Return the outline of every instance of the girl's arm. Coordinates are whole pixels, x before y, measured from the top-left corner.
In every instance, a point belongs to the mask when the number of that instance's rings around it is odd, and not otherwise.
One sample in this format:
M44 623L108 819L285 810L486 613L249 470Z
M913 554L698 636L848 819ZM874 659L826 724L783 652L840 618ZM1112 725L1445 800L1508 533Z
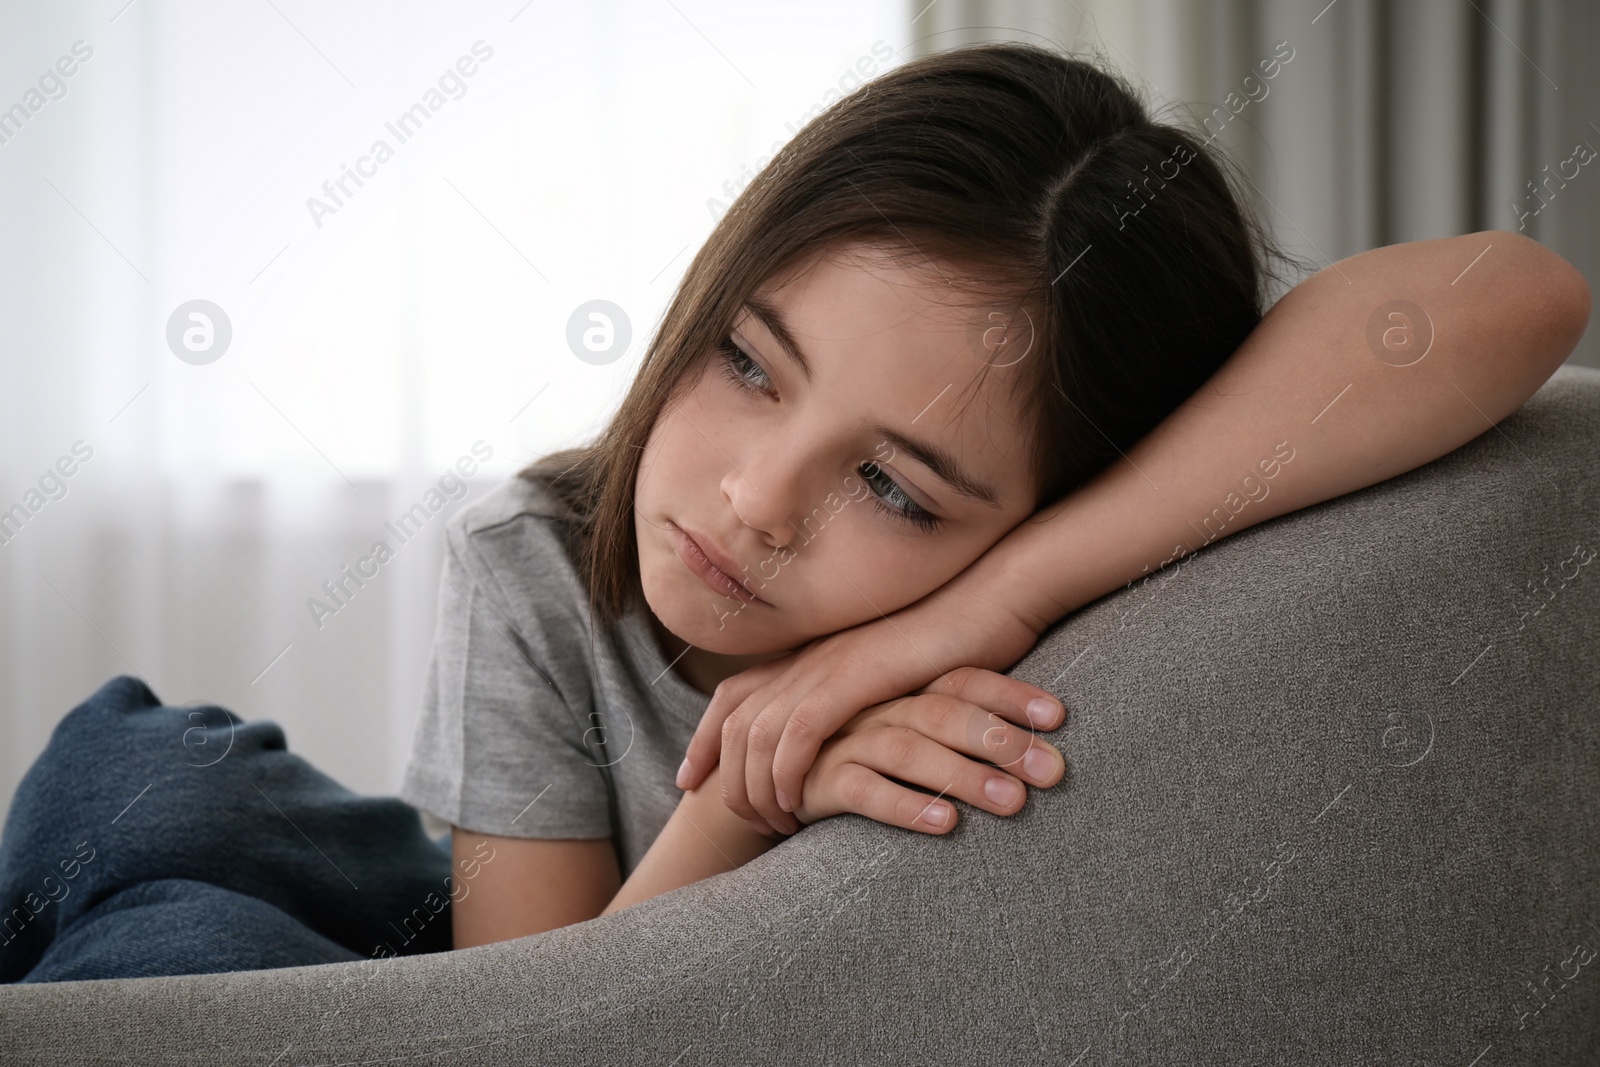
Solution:
M611 839L527 839L487 835L452 826L452 878L450 887L453 948L460 949L527 936L594 918L619 889L621 878Z
M989 671L963 667L936 680L918 693L863 709L822 746L804 781L804 801L793 814L805 825L846 811L922 833L943 834L954 828L959 817L954 799L996 815L1010 816L1023 808L1027 786L1048 787L1059 781L1066 767L1057 749L1033 735L1015 702L1042 698L1054 708L1047 719L1056 726L1063 710L1040 689ZM607 914L684 885L734 869L764 853L782 839L760 822L757 828L731 811L721 793L718 767L686 794L640 863L601 914Z
M805 777L805 803L795 814L806 824L847 811L923 833L945 834L957 823L956 799L1003 817L1021 811L1027 786L1049 787L1065 773L1061 754L1027 730L1028 719L1016 712L1017 701L1041 700L1050 706L1043 723L1056 726L1065 712L1043 689L991 672L964 667L943 676L916 694L862 710L829 739ZM519 839L452 828L453 948L460 949L526 936L581 922L743 865L782 840L761 822L758 829L732 813L720 794L720 775L715 771L687 793L626 883L621 881L612 839ZM890 778L930 790L922 793Z
M675 812L626 883L622 882L612 839L525 839L486 835L452 826L452 948L461 949L523 937L582 922L744 864L781 840L759 832L731 812L718 793L718 776L714 770L700 787L683 795Z
M1124 456L1075 493L1025 520L947 585L898 613L819 640L795 655L749 670L720 686L691 743L679 785L691 785L719 758L732 779L725 798L735 813L790 832L798 826L789 811L821 743L859 708L909 690L960 663L1004 671L1021 659L1050 625L1074 610L1217 539L1280 515L1357 490L1430 462L1483 433L1526 401L1568 356L1583 333L1589 316L1589 288L1579 271L1534 240L1502 230L1372 249L1319 271L1287 293L1212 378Z
M720 794L719 774L715 766L701 784L683 795L671 817L631 875L600 914L608 914L663 893L736 868L763 854L782 839L777 835L759 832L725 805Z
M978 560L970 580L994 583L1038 631L1129 580L1237 530L1380 482L1435 460L1479 436L1522 405L1568 357L1585 330L1590 310L1588 284L1572 265L1531 238L1501 230L1374 249L1322 270L1288 292L1208 383L1127 455L1079 492L1017 527L997 552Z

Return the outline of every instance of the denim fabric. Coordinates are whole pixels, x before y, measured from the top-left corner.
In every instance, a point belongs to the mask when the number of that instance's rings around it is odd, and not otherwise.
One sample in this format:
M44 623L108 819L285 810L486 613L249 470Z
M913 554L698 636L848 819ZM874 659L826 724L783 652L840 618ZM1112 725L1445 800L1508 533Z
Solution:
M245 722L217 704L165 707L145 683L127 675L115 677L64 717L18 787L0 842L0 983L43 982L254 970L449 950L451 936L449 835L430 840L415 809L397 798L358 796L287 750L284 731L272 721Z

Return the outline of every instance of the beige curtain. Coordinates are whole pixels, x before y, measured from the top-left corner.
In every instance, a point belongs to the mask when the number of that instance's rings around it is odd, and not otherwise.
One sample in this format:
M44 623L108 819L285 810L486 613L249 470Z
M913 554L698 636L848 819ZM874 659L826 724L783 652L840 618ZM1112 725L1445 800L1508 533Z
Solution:
M1172 0L912 0L914 54L923 54L981 40L1021 40L1098 53L1146 92L1149 103L1164 119L1188 114L1241 162L1256 187L1257 209L1291 250L1320 265L1372 247L1488 229L1521 230L1566 257L1600 290L1600 3L1588 0ZM1600 368L1600 329L1592 325L1570 361Z

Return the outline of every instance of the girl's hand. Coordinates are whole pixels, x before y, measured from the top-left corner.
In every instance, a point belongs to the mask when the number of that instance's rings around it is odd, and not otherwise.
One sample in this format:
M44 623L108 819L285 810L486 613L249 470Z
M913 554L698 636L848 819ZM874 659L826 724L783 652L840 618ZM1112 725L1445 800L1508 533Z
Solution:
M775 832L794 833L801 827L790 811L803 800L803 780L823 743L862 709L912 693L938 678L926 691L961 697L973 673L955 670L967 666L995 671L1008 669L1033 647L1044 623L960 588L954 581L894 614L819 639L789 655L735 675L719 685L691 741L677 785L692 789L720 759L723 768L722 795L729 808L748 820L764 820ZM1046 691L1011 678L986 681L983 699L968 702L991 708L1012 722L1053 730L1065 716L1060 704Z
M1014 713L1009 677L973 668L960 668L962 697L933 692L891 700L860 712L824 743L804 780L804 799L792 814L804 825L848 811L888 824L931 834L946 834L957 822L955 806L940 798L956 798L1000 816L1015 814L1024 805L1027 783L1044 788L1058 783L1064 772L1064 761L1057 749L1003 718ZM928 789L934 796L894 783L888 776Z

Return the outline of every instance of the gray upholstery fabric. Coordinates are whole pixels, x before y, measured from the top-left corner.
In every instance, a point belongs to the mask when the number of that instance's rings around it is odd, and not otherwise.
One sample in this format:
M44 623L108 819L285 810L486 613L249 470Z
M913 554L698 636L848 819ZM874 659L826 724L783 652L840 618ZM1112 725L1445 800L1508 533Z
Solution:
M1059 1064L1600 1063L1600 959L1585 967L1585 953L1599 948L1600 569L1577 565L1573 549L1600 546L1600 372L1565 366L1522 410L1440 461L1364 491L1251 528L1202 550L1174 571L1106 597L1055 627L1013 672L1062 695L1069 720L1052 738L1068 754L1068 779L1007 820L962 805L962 824L948 837L927 837L847 815L815 825L748 866L601 919L517 941L439 955L235 974L0 988L0 1062L37 1064L712 1064L1037 1062Z

